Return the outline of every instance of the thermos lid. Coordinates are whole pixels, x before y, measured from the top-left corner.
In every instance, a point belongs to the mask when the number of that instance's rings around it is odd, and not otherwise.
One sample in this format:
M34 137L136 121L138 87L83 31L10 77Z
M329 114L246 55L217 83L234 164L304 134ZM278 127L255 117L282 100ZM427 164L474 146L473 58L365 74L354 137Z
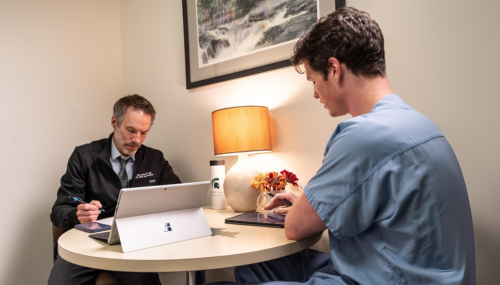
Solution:
M210 166L219 165L225 165L225 160L211 160L210 162Z

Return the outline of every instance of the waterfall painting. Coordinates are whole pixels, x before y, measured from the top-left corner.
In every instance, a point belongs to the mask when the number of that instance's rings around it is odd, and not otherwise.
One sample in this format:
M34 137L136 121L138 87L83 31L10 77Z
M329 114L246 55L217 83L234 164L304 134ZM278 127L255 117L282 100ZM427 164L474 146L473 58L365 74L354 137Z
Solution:
M311 27L321 18L341 7L345 7L345 0L181 0L183 16L186 88L191 89L291 66L289 58L298 39L306 34ZM177 27L168 26L169 29Z
M227 61L291 42L301 37L318 21L318 0L191 0L196 2L198 66L200 68Z

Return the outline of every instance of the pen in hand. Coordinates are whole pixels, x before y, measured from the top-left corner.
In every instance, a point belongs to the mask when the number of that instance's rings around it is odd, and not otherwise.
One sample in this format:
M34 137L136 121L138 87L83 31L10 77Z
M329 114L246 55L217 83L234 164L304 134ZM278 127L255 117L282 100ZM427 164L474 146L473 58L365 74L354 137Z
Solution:
M279 199L282 201L287 205L290 206L292 206L292 203L286 199L281 199L283 200ZM271 193L268 192L267 194L272 197L275 197L275 194Z
M69 199L71 199L76 202L82 204L90 204L86 202L81 199L82 198L77 197L69 196ZM98 209L101 210L102 212L106 211L104 209L100 208Z

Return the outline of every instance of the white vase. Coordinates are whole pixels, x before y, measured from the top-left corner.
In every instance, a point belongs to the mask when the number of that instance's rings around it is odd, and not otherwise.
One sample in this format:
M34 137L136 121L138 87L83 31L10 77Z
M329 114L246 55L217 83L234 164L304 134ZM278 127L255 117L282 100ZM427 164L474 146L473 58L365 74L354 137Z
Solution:
M234 211L243 212L255 211L257 207L256 202L258 195L262 193L259 189L252 187L251 184L257 174L256 170L250 163L248 159L248 155L239 155L238 161L227 173L224 182L224 191L228 205L232 207Z

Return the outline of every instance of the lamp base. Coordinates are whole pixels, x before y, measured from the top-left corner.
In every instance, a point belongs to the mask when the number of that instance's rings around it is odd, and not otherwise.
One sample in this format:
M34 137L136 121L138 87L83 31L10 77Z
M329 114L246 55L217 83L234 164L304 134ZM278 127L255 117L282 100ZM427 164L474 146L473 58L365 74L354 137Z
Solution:
M224 182L224 190L227 202L233 209L234 211L241 212L246 212L255 211L257 207L256 202L258 197L262 192L250 185L257 173L256 169L251 164L248 159L248 154L238 154L238 161L226 174Z

